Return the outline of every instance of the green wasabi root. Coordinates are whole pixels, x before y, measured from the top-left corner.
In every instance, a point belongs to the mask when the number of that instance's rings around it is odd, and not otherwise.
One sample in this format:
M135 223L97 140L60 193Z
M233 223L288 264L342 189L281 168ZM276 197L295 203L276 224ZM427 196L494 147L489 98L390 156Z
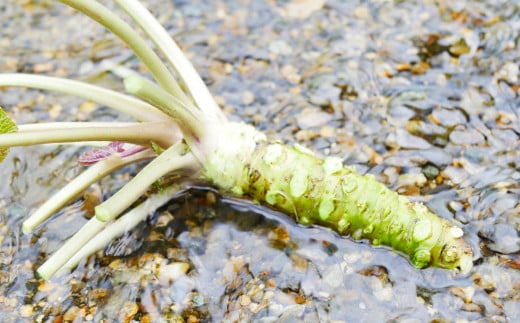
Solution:
M278 209L294 216L299 223L307 225L318 224L332 229L342 235L348 235L357 240L366 239L374 245L384 245L408 255L413 265L418 268L424 268L430 266L455 270L466 274L472 267L472 250L462 237L463 231L446 220L437 216L420 203L414 203L390 190L371 175L358 175L353 167L343 167L340 159L334 158L319 159L301 147L290 147L277 143L268 143L251 127L240 124L228 124L221 138L225 138L227 132L236 134L228 142L219 142L218 149L209 155L204 170L204 176L221 188L235 194L248 196L261 203L264 202Z

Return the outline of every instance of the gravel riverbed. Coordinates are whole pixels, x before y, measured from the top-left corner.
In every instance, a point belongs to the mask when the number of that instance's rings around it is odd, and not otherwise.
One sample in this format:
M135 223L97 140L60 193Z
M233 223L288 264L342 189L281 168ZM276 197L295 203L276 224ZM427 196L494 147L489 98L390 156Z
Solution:
M222 196L208 188L192 188L170 202L140 226L82 262L72 273L46 282L38 278L35 269L91 216L93 207L119 189L142 165L126 168L94 185L79 200L68 206L29 236L21 233L21 222L43 201L81 171L75 159L85 148L69 145L14 148L0 169L4 179L0 189L0 322L223 322L520 322L520 100L519 65L520 4L516 1L413 1L267 0L143 1L177 39L230 119L251 122L273 139L300 144L322 156L335 155L362 173L371 173L389 187L425 205L462 228L475 253L473 270L465 277L440 269L416 270L406 258L386 248L377 248L336 235L320 227L304 228L285 215L245 201ZM122 89L117 77L106 72L106 61L120 62L145 73L142 66L117 39L85 17L56 2L7 0L0 4L0 72L30 72L90 81L115 89ZM19 123L52 121L129 120L104 107L75 98L39 91L19 89L0 89L0 105Z

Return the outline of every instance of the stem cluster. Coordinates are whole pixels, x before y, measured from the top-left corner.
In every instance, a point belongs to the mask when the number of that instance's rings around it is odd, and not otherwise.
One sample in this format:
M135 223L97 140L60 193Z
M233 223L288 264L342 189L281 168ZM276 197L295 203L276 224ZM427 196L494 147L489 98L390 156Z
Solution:
M145 7L136 0L116 0L117 5L128 14L155 46L154 48L131 26L117 15L95 0L58 0L90 17L119 37L135 54L147 68L154 80L150 81L134 73L124 78L125 89L130 95L116 92L88 83L55 77L27 74L0 74L0 87L26 87L60 92L81 97L111 108L135 118L136 122L129 123L111 122L77 122L37 124L28 124L17 127L1 109L0 118L0 158L7 154L7 147L52 143L116 141L149 148L129 150L135 153L125 155L115 152L93 165L48 200L23 223L23 232L28 233L97 180L128 164L147 159L152 160L118 192L95 208L95 216L38 269L39 274L46 279L58 272L75 266L79 260L101 248L113 238L136 224L165 202L182 188L178 185L167 188L131 210L119 219L115 219L132 205L155 181L168 174L190 175L199 171L221 124L226 123L226 119L200 77L174 41ZM165 58L166 65L160 58L155 49Z

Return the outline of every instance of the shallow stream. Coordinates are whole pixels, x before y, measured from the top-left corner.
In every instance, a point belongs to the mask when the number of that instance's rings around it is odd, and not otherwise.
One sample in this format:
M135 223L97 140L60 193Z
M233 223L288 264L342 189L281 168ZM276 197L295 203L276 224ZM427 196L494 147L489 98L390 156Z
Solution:
M93 207L119 189L142 165L126 168L95 185L29 236L21 234L21 222L44 201L83 170L75 161L83 146L15 147L0 168L3 184L0 188L0 322L38 321L175 322L429 322L520 322L520 82L520 4L516 1L420 1L262 0L168 1L150 0L144 2L177 39L230 119L240 119L255 125L272 138L308 147L321 156L336 155L363 173L371 173L389 187L429 206L432 210L460 226L475 252L474 267L467 277L438 269L416 270L406 258L386 248L377 248L336 235L320 227L306 228L274 210L222 196L209 189L191 189L171 201L140 226L81 264L70 274L44 282L38 278L35 269L91 216ZM7 0L0 3L0 72L28 72L86 80L121 90L119 80L105 70L107 60L142 70L142 66L119 41L85 17L53 1L29 1ZM91 102L41 91L17 89L1 89L0 104L19 123L52 121L125 120L129 119Z

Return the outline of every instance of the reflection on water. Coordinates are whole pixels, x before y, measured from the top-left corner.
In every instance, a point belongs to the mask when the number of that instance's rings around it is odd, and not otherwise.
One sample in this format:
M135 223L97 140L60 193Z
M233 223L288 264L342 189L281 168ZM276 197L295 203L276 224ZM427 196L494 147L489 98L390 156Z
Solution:
M189 192L158 212L144 224L108 246L105 256L92 257L81 263L72 274L46 283L35 281L31 268L20 268L16 278L5 282L11 285L6 295L20 295L18 301L40 304L42 312L50 311L49 317L72 311L95 310L94 320L121 315L135 317L143 315L167 317L190 316L216 321L268 317L274 318L289 315L331 319L372 317L374 308L382 319L388 315L422 318L427 317L427 309L418 302L416 286L420 289L443 288L457 283L447 272L430 270L419 272L410 265L405 258L386 249L375 249L363 244L351 242L321 228L303 228L282 214L241 201L215 199L212 192L199 190ZM48 244L51 240L59 241L64 237L54 237L55 230L49 230L32 243L25 241L25 253L17 253L18 262L31 259L31 255L50 251ZM338 309L349 308L348 314ZM35 282L26 287L28 281Z
M43 283L34 279L32 269L20 265L15 278L5 280L9 287L6 292L10 299L40 305L35 308L51 318L65 314L86 316L96 321L104 317L137 318L145 316L154 320L160 317L167 318L192 317L207 321L258 319L263 318L304 317L308 319L339 320L375 319L379 322L389 318L428 320L428 307L440 302L453 308L445 314L456 314L468 319L477 318L478 314L460 312L460 298L450 293L452 286L471 286L469 278L456 278L446 271L429 269L420 271L413 268L404 257L384 248L373 248L365 244L352 242L322 228L304 228L283 214L240 200L215 198L213 191L192 190L169 204L140 226L108 246L105 252L82 262L72 274ZM33 255L52 251L48 244L64 239L53 235L60 230L49 230L22 244L25 252L16 254L17 262L28 265ZM71 212L70 216L81 219L81 212Z

